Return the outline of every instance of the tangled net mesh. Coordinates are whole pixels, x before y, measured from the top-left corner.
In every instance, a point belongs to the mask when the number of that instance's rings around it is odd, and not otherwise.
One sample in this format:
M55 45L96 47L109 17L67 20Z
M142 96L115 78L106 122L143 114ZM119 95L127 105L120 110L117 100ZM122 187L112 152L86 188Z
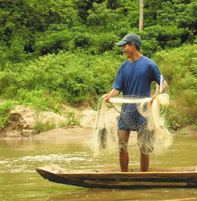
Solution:
M173 138L166 126L164 115L167 108L169 104L169 96L166 94L159 94L152 102L150 98L111 98L109 103L106 103L104 99L101 99L99 103L99 107L96 125L97 144L95 144L95 148L100 149L110 149L114 144L118 145L120 150L122 149L126 152L128 146L132 146L137 145L142 153L147 154L153 153L158 155L164 153L168 148L172 144ZM136 142L133 144L129 144L129 139L130 131L135 131L138 133ZM119 120L122 126L118 132L119 140L117 140L117 132L118 122Z

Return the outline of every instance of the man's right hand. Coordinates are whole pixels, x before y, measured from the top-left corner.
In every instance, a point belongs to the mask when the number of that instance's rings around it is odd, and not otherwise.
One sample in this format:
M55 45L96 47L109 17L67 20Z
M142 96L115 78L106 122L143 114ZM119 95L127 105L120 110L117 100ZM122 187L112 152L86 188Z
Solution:
M110 98L118 96L120 92L118 90L114 89L112 89L110 93L103 95L102 98L105 99L106 102L109 102Z
M109 102L110 97L111 98L109 94L106 94L102 96L102 99L105 99L106 102Z

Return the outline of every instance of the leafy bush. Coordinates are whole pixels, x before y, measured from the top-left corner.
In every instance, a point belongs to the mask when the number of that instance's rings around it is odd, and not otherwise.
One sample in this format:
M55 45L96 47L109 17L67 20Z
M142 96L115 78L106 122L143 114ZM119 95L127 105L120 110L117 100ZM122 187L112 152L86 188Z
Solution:
M191 38L193 41L193 36L191 32L187 29L182 28L178 28L175 26L171 26L165 27L158 25L154 26L153 26L145 28L143 32L139 32L140 37L141 35L142 42L142 46L143 54L146 56L151 57L153 56L155 52L160 51L163 49L170 49L181 46L188 38Z
M42 41L37 41L35 44L35 54L39 55L40 56L45 55L49 53L53 53L57 54L60 50L69 50L69 41L73 38L72 33L68 32L66 31L68 30L63 30L65 31L61 31L53 33L52 33L46 36L45 39L40 40Z
M97 35L94 36L94 38L95 38L93 42L92 47L90 47L90 49L91 53L99 55L110 50L112 50L115 45L116 42L119 41L119 37L112 32L110 33L101 33Z
M165 25L169 26L177 24L176 25L179 27L183 27L183 28L187 27L191 30L196 30L197 22L197 16L196 12L197 6L197 2L195 1L186 1L182 0L178 1L177 0L173 0L171 3L170 1L164 2L162 4L162 8L157 11L157 19L159 24L165 26Z
M25 102L29 103L33 103L41 108L50 108L46 100L51 96L58 96L59 100L63 100L69 103L74 103L94 100L96 95L100 95L110 89L111 84L115 77L120 63L116 60L110 62L110 58L114 55L107 53L102 56L94 56L85 54L79 50L74 54L66 52L61 52L57 55L50 55L44 56L33 62L24 63L20 63L13 65L9 65L4 71L0 72L0 93L2 97L10 98L17 96L20 101L24 104ZM48 91L48 95L43 97L44 91ZM114 67L114 63L118 63L115 69Z
M104 27L105 31L107 29L108 25L113 23L115 17L117 17L114 10L108 9L107 6L106 2L104 2L100 4L94 3L93 2L93 7L92 9L88 11L89 16L87 17L87 21L88 25L93 26L99 26L97 25Z
M197 90L196 92L197 84L197 80L196 76L197 68L196 61L197 49L197 45L186 45L188 46L183 46L175 49L171 51L162 51L157 53L154 57L154 61L158 64L163 75L167 81L169 85L168 89L169 89L170 96L172 100L171 108L172 112L170 123L173 128L177 124L179 128L189 124L195 123L195 119L197 115Z
M160 51L161 51L162 48L159 46L159 42L155 39L157 38L152 38L149 40L143 40L141 48L141 51L143 55L149 57L149 58L153 55L154 55L155 52Z
M10 110L13 109L14 104L16 103L14 102L9 100L7 101L6 101L0 104L0 129L4 128L6 125L7 127L8 121L11 115Z
M24 50L25 48L23 44L22 38L16 38L12 43L10 47L11 48L6 48L6 50L2 52L1 58L5 63L10 62L8 63L17 62L24 62L25 60L28 56Z

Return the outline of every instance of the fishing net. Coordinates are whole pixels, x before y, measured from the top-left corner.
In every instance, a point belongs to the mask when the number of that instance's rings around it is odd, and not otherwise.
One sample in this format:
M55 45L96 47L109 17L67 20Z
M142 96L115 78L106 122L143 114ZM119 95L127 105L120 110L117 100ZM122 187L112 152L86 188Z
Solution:
M106 149L110 147L114 144L118 145L120 150L127 152L127 147L137 145L142 153L147 154L153 153L156 154L160 154L167 150L171 144L173 140L172 136L168 130L165 121L165 113L167 108L169 104L169 96L166 94L159 94L152 102L152 98L136 98L132 97L128 98L111 98L108 104L104 99L100 100L98 113L96 126L97 148L100 149ZM130 132L137 131L137 139L134 144L130 144L129 141ZM118 128L118 140L117 137L117 126Z

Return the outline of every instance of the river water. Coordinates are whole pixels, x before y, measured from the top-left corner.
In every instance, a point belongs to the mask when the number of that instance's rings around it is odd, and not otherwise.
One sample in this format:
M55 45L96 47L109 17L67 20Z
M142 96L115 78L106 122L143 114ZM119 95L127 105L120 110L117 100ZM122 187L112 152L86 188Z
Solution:
M109 151L104 151L94 155L88 143L89 137L70 139L66 138L56 139L58 138L45 139L4 139L0 140L0 201L19 201L23 200L46 201L62 201L66 200L71 201L83 200L88 201L92 201L96 200L101 201L108 201L133 200L137 201L146 200L150 201L155 200L176 201L197 200L197 188L162 188L144 189L122 190L90 189L54 183L44 179L35 171L36 167L46 166L52 163L69 170L76 169L119 168L118 150L116 148ZM181 135L176 137L172 145L168 151L162 155L157 156L153 155L150 156L150 167L168 167L191 166L197 165L197 135ZM130 160L130 167L135 168L139 167L139 153L138 148L135 146L129 148Z

